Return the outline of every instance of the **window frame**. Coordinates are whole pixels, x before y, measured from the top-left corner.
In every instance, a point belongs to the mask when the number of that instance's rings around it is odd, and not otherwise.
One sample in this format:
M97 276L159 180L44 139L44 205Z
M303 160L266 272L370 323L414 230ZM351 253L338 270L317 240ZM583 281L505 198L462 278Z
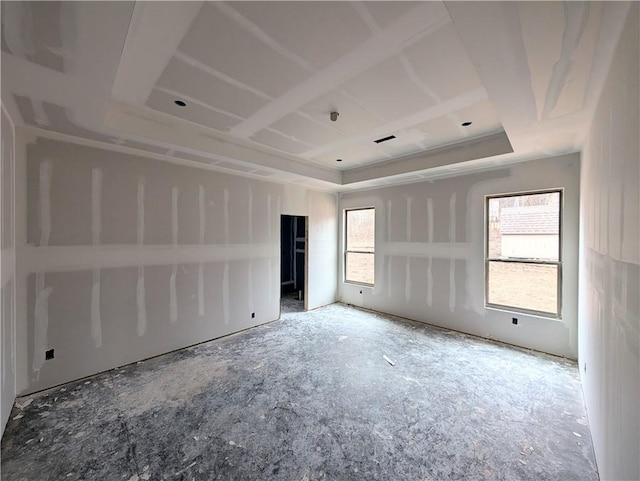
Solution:
M559 320L562 320L562 312L563 246L563 229L564 193L564 188L552 188L539 190L515 192L511 193L485 195L485 214L484 218L485 228L485 250L484 254L485 262L485 307L489 308L514 312ZM489 256L490 211L489 206L490 200L511 197L518 197L530 195L545 194L550 193L559 193L558 238L558 257L557 261L534 259L504 258L497 258ZM557 303L555 313L509 305L490 303L488 298L489 294L489 271L491 262L497 262L542 265L554 265L557 269L556 287L557 291L556 297Z
M343 239L344 243L343 264L344 265L343 272L343 282L346 283L360 286L371 287L375 287L375 250L376 252L375 243L375 207L361 207L344 209L344 235ZM348 213L354 211L363 211L365 210L372 210L374 217L374 230L373 234L374 238L374 244L373 251L371 252L359 250L348 250L348 218L349 218ZM369 254L373 256L373 273L374 283L369 283L352 280L347 279L347 256L349 253L362 254Z

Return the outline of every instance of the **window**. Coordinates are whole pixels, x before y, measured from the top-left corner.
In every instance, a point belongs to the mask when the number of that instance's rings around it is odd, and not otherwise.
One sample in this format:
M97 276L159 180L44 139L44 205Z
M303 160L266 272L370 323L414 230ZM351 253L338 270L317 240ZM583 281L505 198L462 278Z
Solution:
M562 277L561 244L562 190L492 196L486 198L487 249L486 254L486 306L496 307L559 318L561 310L561 281Z
M345 281L361 284L370 285L374 284L375 219L375 208L365 208L363 209L346 210L345 215L345 231L346 235L345 244Z

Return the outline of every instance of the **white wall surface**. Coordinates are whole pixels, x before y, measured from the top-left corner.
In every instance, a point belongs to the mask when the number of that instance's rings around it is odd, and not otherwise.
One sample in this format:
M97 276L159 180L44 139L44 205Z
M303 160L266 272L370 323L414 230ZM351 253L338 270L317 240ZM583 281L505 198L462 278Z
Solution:
M309 217L309 254L325 262L309 262L309 309L336 301L336 267L337 263L335 242L337 227L336 196L292 186L183 166L109 148L101 144L83 145L18 128L17 183L23 193L16 198L18 247L18 393L27 393L278 319L280 308L280 214L293 213ZM45 361L45 350L55 349L55 358Z
M512 165L502 169L419 183L344 194L340 198L339 203L342 228L344 209L372 206L376 208L376 239L375 286L371 288L343 283L343 257L339 255L340 271L339 297L344 302L525 347L577 359L577 267L579 180L579 155L572 154L564 156ZM563 295L562 320L557 320L486 308L484 295L485 195L552 188L564 188L563 235ZM512 317L518 317L518 325L512 325ZM345 236L341 228L341 240Z
M582 154L580 279L579 314L580 342L580 363L584 393L599 471L602 480L640 480L640 213L639 76L639 25L640 5L634 3L631 8Z
M1 294L0 299L0 386L1 390L0 401L0 436L3 431L10 414L16 394L15 387L16 364L15 355L15 303L15 265L14 218L14 129L10 119L2 106L1 131L0 188L0 240L1 244L0 267Z

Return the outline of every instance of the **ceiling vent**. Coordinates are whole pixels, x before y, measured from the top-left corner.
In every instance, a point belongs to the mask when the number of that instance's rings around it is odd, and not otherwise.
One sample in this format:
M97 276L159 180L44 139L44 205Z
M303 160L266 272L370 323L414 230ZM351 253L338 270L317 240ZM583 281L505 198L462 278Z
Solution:
M391 135L386 137L384 137L373 141L378 144L397 138L396 137L395 135Z

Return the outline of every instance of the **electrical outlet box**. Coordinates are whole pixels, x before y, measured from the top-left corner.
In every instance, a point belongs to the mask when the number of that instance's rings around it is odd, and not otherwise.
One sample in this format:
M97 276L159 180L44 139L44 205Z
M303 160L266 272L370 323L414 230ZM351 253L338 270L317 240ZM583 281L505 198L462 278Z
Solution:
M50 349L45 352L45 360L50 360L54 358L54 349Z
M254 311L251 315L252 320L254 317L255 319L255 313Z
M518 323L518 319L514 317L512 319L512 323L513 325L517 325Z

